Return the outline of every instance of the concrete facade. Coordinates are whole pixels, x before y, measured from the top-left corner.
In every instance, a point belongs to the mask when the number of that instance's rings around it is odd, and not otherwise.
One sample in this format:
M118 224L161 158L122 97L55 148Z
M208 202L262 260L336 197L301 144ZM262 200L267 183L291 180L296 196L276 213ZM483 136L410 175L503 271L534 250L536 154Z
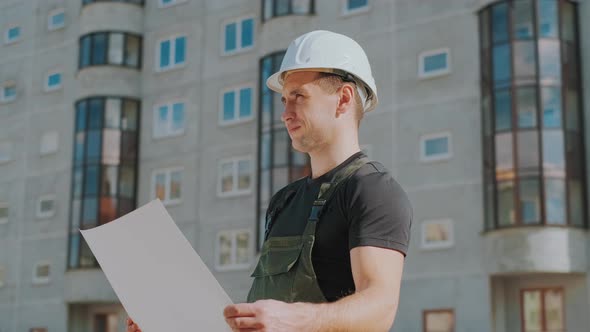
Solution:
M286 48L292 39L312 29L326 29L352 36L367 52L377 84L380 103L375 111L366 115L361 127L360 142L369 148L371 158L381 161L406 190L415 210L412 237L404 274L400 306L393 331L423 331L423 310L447 308L455 311L455 331L492 332L521 332L520 289L554 287L564 288L566 329L572 332L590 331L590 277L588 273L590 251L588 231L579 229L539 227L484 232L484 223L478 11L494 0L369 0L368 10L343 14L344 1L314 1L314 14L282 16L262 21L261 1L227 1L183 0L165 9L150 0L143 7L119 2L98 2L83 6L80 0L17 1L0 0L0 29L21 25L21 39L12 45L0 44L0 86L9 80L16 83L17 99L0 105L0 143L11 144L11 160L0 164L0 202L9 204L8 222L0 225L0 269L5 269L4 285L0 287L0 332L19 332L42 326L50 332L95 332L92 322L96 313L117 313L121 331L126 314L100 269L67 270L70 198L71 192L75 101L90 96L117 96L138 98L141 105L137 206L153 200L152 175L155 170L172 167L183 168L181 201L167 207L168 212L235 302L244 301L251 282L249 275L256 261L256 251L252 250L250 267L225 271L216 268L216 237L220 231L242 229L257 233L255 171L252 192L225 198L217 195L219 164L224 159L240 156L258 157L259 59ZM78 70L79 37L95 31L125 31L143 35L142 70L102 65ZM234 125L219 125L220 102L223 89L244 85L253 86L253 119ZM153 138L154 109L159 104L178 100L185 101L185 130L180 136ZM254 44L251 49L231 55L222 55L223 23L239 17L254 17ZM590 128L590 19L590 1L579 0L581 56L585 128ZM157 41L175 35L186 35L186 62L178 68L161 72L157 70ZM448 249L426 249L421 246L422 222L435 219L449 219L453 221L454 241ZM449 48L451 73L434 79L418 79L418 56L422 51ZM420 161L420 138L430 133L449 132L452 136L451 158L430 163ZM55 195L55 214L49 218L36 217L37 199L44 195ZM58 132L58 151L48 155L39 155L41 139L46 132ZM33 284L34 265L39 262L49 262L51 274L48 284ZM53 31L47 29L48 13L59 8L65 9L65 28ZM53 70L62 72L62 88L52 92L43 91L45 74ZM590 156L590 134L585 134L586 157Z

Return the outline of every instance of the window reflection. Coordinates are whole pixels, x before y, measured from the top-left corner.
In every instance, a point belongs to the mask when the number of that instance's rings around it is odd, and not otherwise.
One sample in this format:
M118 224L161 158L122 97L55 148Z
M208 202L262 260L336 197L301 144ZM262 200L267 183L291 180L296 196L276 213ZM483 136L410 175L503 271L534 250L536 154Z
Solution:
M568 0L508 0L496 2L482 9L479 14L480 33L482 126L485 187L486 229L511 225L542 224L585 226L586 212L582 206L586 199L584 162L585 158L582 143L585 139L581 130L583 96L580 83L578 14L576 4Z

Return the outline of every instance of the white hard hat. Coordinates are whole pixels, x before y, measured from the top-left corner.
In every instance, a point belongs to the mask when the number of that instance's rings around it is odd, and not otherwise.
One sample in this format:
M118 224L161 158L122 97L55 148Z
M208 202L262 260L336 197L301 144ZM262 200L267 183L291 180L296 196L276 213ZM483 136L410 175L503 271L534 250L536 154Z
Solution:
M318 30L301 35L290 44L282 61L280 70L269 77L266 82L267 86L272 90L281 93L283 84L284 74L288 72L306 70L333 73L355 82L361 98L365 112L373 110L378 103L376 86L367 56L359 44L348 36L328 31Z

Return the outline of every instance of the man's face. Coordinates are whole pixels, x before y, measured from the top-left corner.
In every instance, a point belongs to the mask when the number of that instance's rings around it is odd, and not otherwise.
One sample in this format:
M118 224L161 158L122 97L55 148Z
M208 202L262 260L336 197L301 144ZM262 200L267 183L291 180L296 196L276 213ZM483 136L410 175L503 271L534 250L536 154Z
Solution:
M336 110L338 103L338 94L330 94L326 92L318 85L313 82L320 75L316 72L302 71L289 74L284 81L282 93L282 100L284 107L284 111L282 115L282 121L284 122L292 141L293 146L296 150L308 153L316 149L331 143L331 139L335 130L335 124Z

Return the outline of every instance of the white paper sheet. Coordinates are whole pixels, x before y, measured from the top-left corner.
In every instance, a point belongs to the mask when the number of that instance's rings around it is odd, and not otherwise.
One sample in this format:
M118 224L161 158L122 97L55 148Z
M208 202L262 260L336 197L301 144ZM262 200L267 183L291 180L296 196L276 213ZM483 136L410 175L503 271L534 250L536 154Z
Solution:
M159 200L155 200L123 217L93 229L81 231L106 276L122 304L132 319L139 325L143 332L208 331L231 331L223 317L224 306L233 303L176 225Z

